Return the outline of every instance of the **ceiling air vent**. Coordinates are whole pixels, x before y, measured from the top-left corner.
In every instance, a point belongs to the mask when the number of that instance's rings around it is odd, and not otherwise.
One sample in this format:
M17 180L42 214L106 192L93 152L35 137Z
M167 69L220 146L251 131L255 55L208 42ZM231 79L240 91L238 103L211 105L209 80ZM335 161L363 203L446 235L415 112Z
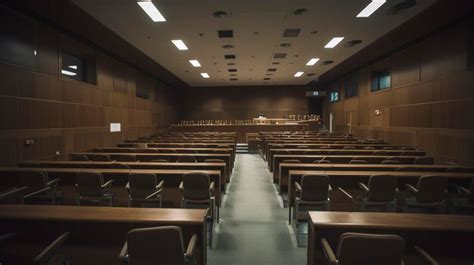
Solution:
M218 30L218 34L219 38L233 38L233 30Z
M291 46L291 44L289 43L281 43L280 46L286 48Z
M227 63L228 67L229 66L237 65L235 63Z
M231 76L236 76L236 74L234 73L232 74L229 75Z
M264 78L264 80L271 80L271 78Z
M212 13L213 17L218 18L223 18L229 15L228 14L228 13L224 11L216 11Z
M283 32L283 37L297 37L299 35L300 31L300 29L285 29L284 34Z
M347 47L353 47L362 43L362 41L360 40L350 40L352 41L348 41L344 46Z
M230 78L230 81L237 81L239 79L235 78Z
M328 65L333 63L335 61L329 60L322 62L323 65Z
M232 54L227 54L229 55L224 55L225 59L236 59L236 56Z
M307 11L308 13L308 9L304 8L299 8L301 9L296 9L294 12L295 15L302 15L306 13Z
M270 72L274 72L278 69L274 68L269 68L268 71Z
M272 65L276 65L280 64L280 62L272 62Z
M286 55L288 54L284 53L275 53L273 58L280 59L286 58Z
M228 69L228 72L237 72L237 69Z
M234 48L234 45L226 44L228 45L223 45L222 48L226 49L230 49Z
M417 2L416 0L403 0L399 2L390 7L386 12L387 15L396 15L402 12L415 6L416 6Z

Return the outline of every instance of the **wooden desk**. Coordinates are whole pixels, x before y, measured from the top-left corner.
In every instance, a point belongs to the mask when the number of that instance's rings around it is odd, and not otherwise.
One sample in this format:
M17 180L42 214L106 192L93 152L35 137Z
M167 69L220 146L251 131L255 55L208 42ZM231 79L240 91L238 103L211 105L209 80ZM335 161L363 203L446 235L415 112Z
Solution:
M60 178L59 186L67 203L74 204L75 193L74 186L76 182L76 172L101 172L104 176L105 181L113 178L112 190L114 197L114 205L126 206L128 202L128 195L125 186L128 181L128 175L131 173L149 173L156 174L158 181L164 180L165 182L163 193L163 207L172 207L177 208L181 207L181 196L178 188L183 174L193 172L201 172L209 175L211 181L214 181L217 187L221 187L221 182L223 178L219 170L195 170L173 169L98 169L74 168L40 168L47 173L50 179ZM38 168L0 168L0 181L6 185L18 185L19 178L17 176L21 171L34 170L40 170ZM221 189L215 189L216 205L220 206L222 195Z
M392 175L398 177L400 187L403 182L408 183L415 184L419 177L426 175L435 175L449 180L470 179L474 178L474 173L465 173L443 172L411 172L389 171L343 171L323 170L319 171L315 170L289 170L289 177L287 181L288 193L289 207L293 206L295 198L294 182L297 182L301 184L301 177L304 175L315 174L324 175L328 175L330 180L330 184L335 187L357 187L357 182L362 182L366 183L371 175Z
M125 140L125 143L167 143L165 142L174 143L210 143L229 144L235 144L236 142L235 140L223 139L209 139L193 138L189 139L183 138L177 138L173 139L156 139L136 140Z
M414 169L418 172L445 172L451 168L457 168L458 172L474 173L474 167L464 167L445 165L425 165L405 164L401 165L383 164L328 164L306 163L280 163L279 176L277 176L278 180L279 189L287 191L287 187L289 172L290 170L294 170L333 171L394 171L400 168L405 167L409 167Z
M440 253L448 255L455 255L455 257L451 256L451 260L454 258L456 263L443 263L460 265L465 264L472 264L474 249L474 216L468 216L438 215L432 214L417 214L383 213L341 212L309 212L309 229L307 264L309 265L324 264L320 241L324 236L335 250L337 245L337 241L340 235L346 232L373 233L396 234L400 235L406 242L407 252L412 249L414 244L419 245L436 257ZM464 253L463 257L458 256L459 252ZM467 260L471 263L463 263Z
M0 233L16 233L19 241L28 243L37 244L40 240L53 238L65 232L71 232L70 236L63 251L70 256L73 264L88 264L92 265L115 264L121 264L118 259L118 255L125 241L128 231L135 228L151 227L171 225L180 226L183 232L184 241L186 246L193 234L198 235L198 243L197 254L199 264L206 264L206 226L205 220L206 210L200 209L159 209L137 208L101 207L67 206L23 205L0 205Z
M225 192L225 186L230 180L230 176L225 163L215 162L210 163L208 162L200 162L196 163L188 162L119 162L128 166L133 169L174 169L197 170L220 170L221 175L225 177L225 180L221 179L221 189ZM111 162L78 161L77 161L26 161L18 163L18 167L48 167L71 168L110 168L118 163Z
M262 139L261 142L260 146L262 149L262 154L266 154L268 149L271 148L268 146L275 144L284 144L295 143L300 145L304 145L308 143L321 144L329 145L334 144L343 144L350 145L360 143L360 141L356 139L333 140L321 139L317 140L311 139L269 139L266 140Z
M226 145L233 149L235 152L236 146L237 145L233 142L225 143L180 143L176 142L174 143L168 142L164 142L162 143L147 143L149 149L150 148L167 148L188 147L194 147L215 148L221 148L221 146ZM119 147L124 147L133 148L135 144L133 143L121 143L116 145Z
M399 161L403 164L414 164L416 158L426 157L424 156L405 156L373 155L273 155L273 164L269 171L274 172L274 183L278 182L278 178L280 175L279 171L280 167L279 168L280 163L284 160L291 159L297 159L303 163L311 163L316 160L320 160L324 158L331 161L332 163L341 164L347 164L353 159L361 159L366 161L370 164L380 164L384 160L390 158L395 159Z
M107 152L101 154L109 155L113 161L116 157L120 155L135 155L139 161L148 161L156 159L166 159L169 161L177 161L178 157L183 156L194 156L198 162L203 162L207 159L219 159L224 160L230 172L232 172L233 166L234 165L231 161L231 154L207 153L186 154L184 153L181 154L177 153L123 153ZM69 155L77 154L82 155L89 155L97 153L85 152L81 152L77 153L73 153Z
M342 149L284 149L288 151L293 155L348 155L355 156L353 155L362 156L375 155L398 156L426 156L426 151L406 150L372 150L356 149L352 150ZM273 157L277 152L283 149L270 149L270 156L266 158L269 165L269 168L273 168ZM384 152L384 154L377 154L377 152Z

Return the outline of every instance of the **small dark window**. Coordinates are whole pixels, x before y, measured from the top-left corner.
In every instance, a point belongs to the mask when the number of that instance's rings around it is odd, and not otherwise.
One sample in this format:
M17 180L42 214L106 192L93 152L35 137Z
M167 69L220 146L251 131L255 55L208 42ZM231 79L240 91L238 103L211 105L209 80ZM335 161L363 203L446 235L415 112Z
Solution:
M329 97L330 102L335 102L339 101L339 92L338 90L334 90L330 92Z
M149 99L150 97L151 84L144 78L142 77L138 77L137 75L136 82L136 97L142 98L145 99Z
M61 55L62 62L61 73L62 76L80 81L87 82L92 84L96 84L96 72L95 61L91 60L84 59L79 57L63 51Z
M345 98L348 98L353 97L358 95L358 84L357 75L354 73L346 77L344 80Z
M391 78L390 73L387 69L382 71L376 71L372 72L371 92L372 91L376 91L386 89L391 87Z

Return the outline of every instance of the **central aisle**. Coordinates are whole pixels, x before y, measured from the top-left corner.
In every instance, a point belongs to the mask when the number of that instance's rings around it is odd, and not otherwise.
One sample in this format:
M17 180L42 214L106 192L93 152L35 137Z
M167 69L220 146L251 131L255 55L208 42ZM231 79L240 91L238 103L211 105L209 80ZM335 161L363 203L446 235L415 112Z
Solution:
M296 248L292 242L287 224L287 210L280 207L271 176L262 158L255 154L237 154L233 175L224 206L221 210L221 222L219 226L219 232L214 249L210 249L208 253L208 264L213 265L289 265L306 264L306 248Z

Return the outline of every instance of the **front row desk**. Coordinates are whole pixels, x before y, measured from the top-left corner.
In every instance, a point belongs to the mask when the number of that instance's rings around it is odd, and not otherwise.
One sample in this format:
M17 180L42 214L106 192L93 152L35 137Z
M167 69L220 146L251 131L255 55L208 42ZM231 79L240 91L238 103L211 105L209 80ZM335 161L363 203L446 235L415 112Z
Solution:
M11 233L16 234L15 240L21 242L18 249L14 251L16 255L31 257L39 253L34 252L40 246L44 247L50 243L58 236L65 232L70 232L70 236L61 249L61 253L69 257L72 264L102 265L123 264L119 259L119 254L130 230L137 228L164 226L179 226L182 230L185 247L193 235L197 235L198 239L195 256L198 265L206 264L206 222L205 217L208 210L202 209L179 209L100 207L70 206L22 205L0 205L0 235ZM155 248L161 248L158 244ZM10 265L17 265L17 262ZM178 242L168 242L172 244Z
M321 239L326 238L334 252L337 248L339 238L343 233L350 232L376 234L393 234L402 237L405 242L404 260L406 265L413 264L429 264L422 261L415 252L414 248L415 244L420 247L442 265L472 265L474 261L474 216L421 214L381 213L343 212L309 212L309 229L307 260L307 265L321 265L326 263L321 244ZM372 250L360 245L355 251L370 254ZM422 262L408 262L414 260Z

